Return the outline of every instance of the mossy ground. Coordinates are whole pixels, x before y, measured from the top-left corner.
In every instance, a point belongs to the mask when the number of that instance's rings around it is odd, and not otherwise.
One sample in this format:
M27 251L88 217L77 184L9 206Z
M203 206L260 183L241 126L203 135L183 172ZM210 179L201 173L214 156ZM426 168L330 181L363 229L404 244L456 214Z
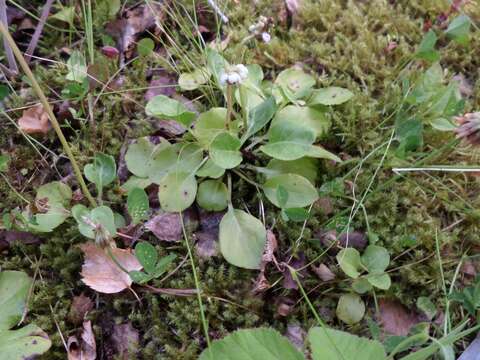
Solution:
M320 86L336 85L347 88L355 93L355 98L332 113L333 129L324 142L329 149L348 154L352 160L341 166L323 165L321 176L322 182L334 180L354 181L357 196L367 189L384 153L384 147L365 161L360 172L350 170L390 137L394 121L387 117L400 105L401 93L398 76L423 36L423 23L434 19L449 8L449 2L440 0L397 1L375 0L370 1L304 0L301 12L295 17L291 29L279 14L284 14L283 0L259 1L255 7L250 1L228 4L230 24L223 29L231 37L224 56L237 62L261 64L268 77L298 62L317 75ZM387 292L377 293L377 297L395 297L411 308L419 296L428 296L441 311L445 309L440 264L448 287L462 254L472 255L478 244L478 212L480 184L477 177L460 174L410 174L388 183L394 175L390 169L399 163L392 153L388 153L364 202L364 207L351 222L351 228L366 231L368 225L391 254L393 285ZM38 270L27 321L34 321L51 336L53 347L42 359L65 359L59 328L65 338L75 333L78 328L67 319L73 296L84 293L96 300L95 310L88 315L94 325L98 347L108 335L108 323L130 321L140 333L141 344L138 359L195 359L205 344L195 297L183 298L140 292L141 304L127 292L115 295L95 294L80 281L81 252L76 245L83 242L73 222L69 221L52 234L44 236L42 245L27 246L16 244L2 255L1 269L26 270L32 276ZM260 326L273 326L283 333L288 323L298 323L307 329L316 323L298 291L282 289L281 282L262 295L253 295L251 291L256 274L230 266L217 257L206 261L197 260L211 336L216 339L235 329ZM102 97L95 110L97 127L94 135L86 124L65 127L80 164L85 164L95 151L106 151L116 157L125 139L146 135L151 131L141 107L135 105L131 115L125 113L119 93ZM1 118L1 148L10 152L14 161L8 174L13 186L31 198L37 184L68 174L68 168L64 160L59 161L58 171L47 171L54 157L41 148L47 162L41 162L39 156L7 119ZM298 249L310 261L323 252L316 234L335 218L348 218L353 196L347 196L331 198L333 213L325 216L323 209L314 207L313 216L302 233L302 227L286 224L267 211L267 221L277 220L275 228L282 250L286 250L301 236ZM440 43L441 65L451 73L463 73L472 84L473 93L466 103L467 110L479 109L480 101L479 79L480 37L472 36L470 46L461 46L451 42ZM338 328L344 327L332 315L338 296L349 289L350 283L340 275L335 281L322 284L314 277L306 277L303 284L313 303L328 323ZM458 146L441 152L427 164L477 164L480 153L474 149ZM269 45L254 41L240 44L248 34L248 27L259 15L272 16L276 22ZM35 67L35 73L46 89L62 91L65 72L61 67L42 64ZM147 87L146 70L151 66L158 66L158 60L138 61L125 71L126 88ZM188 262L169 279L153 286L192 289L195 285ZM453 135L427 131L423 153L427 155L452 139ZM67 45L68 38L54 31L47 31L41 45L42 51ZM0 206L6 210L22 204L5 183L0 181ZM274 300L283 296L293 299L295 305L287 317L278 316ZM34 95L28 92L11 100L10 108L20 107L35 101ZM181 260L186 254L186 247L181 243L173 247L157 246L163 252L175 252ZM480 22L480 7L470 6L465 9L476 24ZM56 153L60 152L57 141L51 136L40 141ZM282 277L272 266L266 273L271 284ZM375 317L374 297L363 296L369 307L368 316ZM369 335L364 321L347 330ZM144 104L143 91L129 93L138 104ZM415 62L408 70L413 76L425 65ZM335 259L325 254L321 261L334 267ZM410 166L420 154L414 154L402 163ZM441 251L442 265L435 255L437 240ZM8 112L14 120L22 114L19 110ZM392 40L398 45L393 51L385 51ZM15 88L28 88L27 84L17 81ZM454 324L461 315L453 308ZM405 238L414 238L414 243L405 245ZM441 230L460 220L458 224L447 230ZM110 192L110 200L116 200L115 192ZM31 10L40 9L27 2ZM253 196L250 206L257 208ZM240 182L238 191L244 193Z

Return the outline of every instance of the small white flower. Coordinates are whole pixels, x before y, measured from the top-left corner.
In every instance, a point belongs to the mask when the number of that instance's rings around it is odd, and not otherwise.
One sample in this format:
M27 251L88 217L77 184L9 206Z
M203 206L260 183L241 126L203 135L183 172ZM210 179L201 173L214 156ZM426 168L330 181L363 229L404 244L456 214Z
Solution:
M271 35L269 33L265 32L263 32L261 36L262 36L262 40L266 43L269 43L271 40Z
M225 85L228 79L228 74L224 72L223 72L220 76L219 80L221 85Z
M234 84L240 83L241 79L242 80L241 76L237 73L235 72L233 72L228 75L228 83L233 85Z
M221 85L225 85L227 83L231 85L238 84L248 77L248 70L246 66L242 64L239 64L228 67L225 72L221 74L219 80L221 84Z
M242 64L238 64L237 66L236 64L236 72L240 75L241 79L246 79L248 76L248 70L246 66Z

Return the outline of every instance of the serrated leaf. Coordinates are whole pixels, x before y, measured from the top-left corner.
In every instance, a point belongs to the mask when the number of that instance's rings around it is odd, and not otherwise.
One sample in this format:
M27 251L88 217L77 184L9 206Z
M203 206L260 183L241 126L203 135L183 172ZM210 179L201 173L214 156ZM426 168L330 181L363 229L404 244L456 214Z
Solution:
M152 274L155 270L158 259L158 255L157 251L153 245L147 242L142 241L138 243L135 247L135 255L142 266L147 273Z
M310 205L318 199L318 193L314 186L306 179L300 175L292 174L282 174L270 178L264 183L262 187L267 198L276 206L282 208L298 208ZM287 199L283 207L278 200L277 192L279 186L283 187L288 194Z
M265 328L259 328L255 329L247 329L235 331L222 339L214 341L209 349L204 350L200 356L199 360L238 360L242 359L263 360L305 360L304 356L284 337L279 334L276 330Z
M213 162L218 166L225 169L230 169L235 167L239 165L242 161L242 155L240 151L241 143L239 139L232 135L228 132L225 131L220 133L214 138L209 147L209 153Z
M212 211L219 211L223 210L227 208L228 194L228 190L226 186L223 182L216 180L207 180L202 182L199 186L197 194L197 201L198 205L207 210Z
M116 165L115 160L112 156L101 153L97 153L94 158L93 163L87 164L84 168L84 173L86 178L91 182L95 184L99 193L102 193L103 187L108 185L113 182L116 177Z
M236 266L249 269L259 269L266 240L266 231L263 225L258 219L247 213L241 210L230 208L226 214L225 214L220 223L219 230L219 240L221 253L228 262Z
M308 337L312 350L312 360L385 360L386 356L385 350L380 342L359 337L349 333L332 329L316 327L309 331Z
M182 103L176 100L170 98L164 95L158 95L149 100L146 106L145 111L148 116L153 116L165 119L169 119L174 120L178 122L182 125L188 128L191 125L195 118L195 113L188 110L186 106Z
M348 101L352 98L354 94L347 89L333 86L330 87L314 90L311 97L308 102L309 106L320 105L338 105L344 103Z
M362 266L360 254L356 249L350 247L341 250L336 257L338 263L345 274L354 279L359 277Z
M127 202L127 206L128 212L132 219L132 223L135 224L139 223L141 220L145 219L148 214L149 208L149 201L148 196L144 190L139 188L133 188L128 195Z
M336 314L339 319L345 323L351 325L355 324L361 321L365 313L365 305L359 295L353 294L345 294L340 297L336 310Z
M168 212L179 212L185 210L194 202L197 191L197 182L193 174L183 171L173 171L161 179L159 186L159 198L162 209Z

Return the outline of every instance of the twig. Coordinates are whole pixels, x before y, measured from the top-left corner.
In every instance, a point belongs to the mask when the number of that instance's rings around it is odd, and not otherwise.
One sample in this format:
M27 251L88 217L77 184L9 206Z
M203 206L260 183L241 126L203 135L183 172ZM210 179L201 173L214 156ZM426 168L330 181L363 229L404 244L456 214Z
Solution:
M17 74L18 72L18 68L14 55L7 39L4 36L3 42L6 55L9 66L10 73ZM6 29L7 27L8 29L8 24L6 8L6 1L4 0L0 0L0 21Z
M42 13L34 33L32 37L28 47L25 53L26 61L28 64L31 60L31 55L33 55L35 48L36 48L44 27L46 21L48 16L49 16L50 10L54 0L47 0L43 8Z
M148 285L142 285L146 288L155 293L164 294L164 295L181 296L190 296L198 294L198 290L196 289L183 289L163 288L158 288Z
M228 23L229 21L228 17L226 16L214 0L207 0L209 4L213 9L216 13L221 19L223 23Z
M93 207L96 207L96 202L95 200L89 191L77 162L65 137L45 95L18 47L9 32L7 27L0 21L0 31L5 39L8 43L26 75L29 79L33 88L40 100L49 117L51 123L62 145L64 150L70 161L78 182L85 196Z

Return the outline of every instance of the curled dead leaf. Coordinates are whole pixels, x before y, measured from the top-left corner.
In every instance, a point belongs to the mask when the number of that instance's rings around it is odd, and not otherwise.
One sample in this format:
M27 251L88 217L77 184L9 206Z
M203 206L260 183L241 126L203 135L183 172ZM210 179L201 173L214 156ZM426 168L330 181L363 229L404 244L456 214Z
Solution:
M94 335L92 329L91 325L91 321L85 321L83 324L83 329L79 340L77 336L73 336L69 337L67 342L68 360L96 360L96 344Z
M77 325L81 323L84 319L86 314L93 309L94 305L91 299L83 294L74 297L71 305L68 317L71 322Z
M312 269L315 274L323 281L330 281L334 279L335 279L335 274L331 271L329 267L328 268L325 264L321 264L317 267L316 267L312 265Z
M131 286L132 282L130 276L119 267L109 256L106 251L98 247L92 243L87 243L80 246L85 255L85 258L81 273L83 282L92 289L102 293L117 293ZM141 270L143 268L133 253L130 249L124 249L112 248L111 253L118 263L127 271Z
M18 120L19 129L28 134L41 134L45 135L50 129L50 124L48 115L42 105L38 104L23 111L22 116Z

